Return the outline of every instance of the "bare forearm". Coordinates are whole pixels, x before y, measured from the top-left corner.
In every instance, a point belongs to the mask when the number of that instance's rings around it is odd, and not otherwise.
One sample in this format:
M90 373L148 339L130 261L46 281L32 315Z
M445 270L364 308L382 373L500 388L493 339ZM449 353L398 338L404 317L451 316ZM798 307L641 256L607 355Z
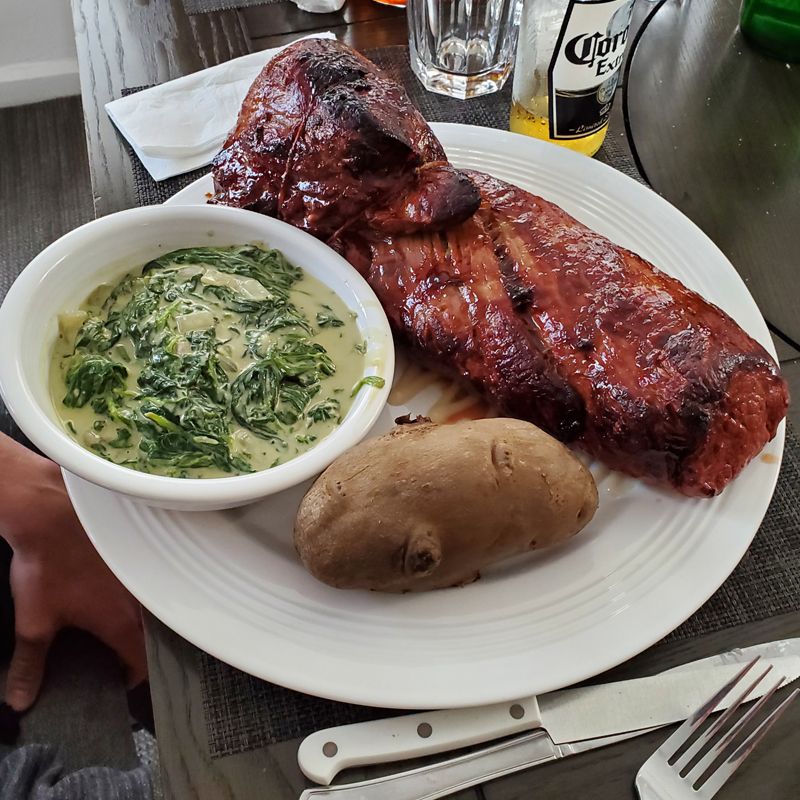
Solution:
M35 512L37 498L51 491L58 485L59 473L56 465L36 454L4 434L0 433L0 533L14 549L23 544L35 529L27 523Z

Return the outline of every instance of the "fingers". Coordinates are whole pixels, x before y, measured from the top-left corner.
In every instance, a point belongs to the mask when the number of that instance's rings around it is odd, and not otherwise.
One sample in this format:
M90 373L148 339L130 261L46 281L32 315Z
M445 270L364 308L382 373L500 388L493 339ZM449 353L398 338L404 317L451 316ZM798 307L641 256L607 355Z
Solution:
M18 633L12 658L9 668L6 685L6 703L19 713L28 709L34 702L39 694L44 674L48 650L52 641L53 636L44 636L35 638L22 636Z
M116 653L123 665L126 675L126 684L128 689L134 687L147 678L147 664L143 630L139 608L137 604L129 613L109 620L110 624L106 624L94 632L98 637Z

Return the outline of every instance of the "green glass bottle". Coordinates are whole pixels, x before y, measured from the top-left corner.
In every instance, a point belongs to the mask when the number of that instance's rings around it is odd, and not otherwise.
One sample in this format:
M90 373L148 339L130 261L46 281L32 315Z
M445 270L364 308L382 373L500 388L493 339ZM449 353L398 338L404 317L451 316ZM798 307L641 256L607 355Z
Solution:
M743 0L740 28L745 37L760 49L777 58L787 61L800 61L800 0Z

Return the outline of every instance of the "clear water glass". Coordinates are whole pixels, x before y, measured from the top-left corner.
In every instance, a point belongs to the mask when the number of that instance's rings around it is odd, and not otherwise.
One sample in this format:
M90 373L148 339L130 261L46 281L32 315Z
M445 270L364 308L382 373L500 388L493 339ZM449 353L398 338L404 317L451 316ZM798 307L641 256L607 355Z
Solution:
M522 4L522 0L407 0L407 12L411 66L415 74L428 90L455 97L464 98L487 94L501 89L512 70Z

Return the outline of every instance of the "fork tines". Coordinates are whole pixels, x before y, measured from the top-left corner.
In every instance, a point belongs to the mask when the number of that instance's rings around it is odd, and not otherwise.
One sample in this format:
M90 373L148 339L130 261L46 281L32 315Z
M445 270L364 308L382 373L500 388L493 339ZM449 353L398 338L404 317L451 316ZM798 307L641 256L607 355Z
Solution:
M677 773L682 775L687 784L694 786L717 760L723 759L703 785L704 794L710 797L719 789L753 750L769 729L779 718L798 695L800 689L795 690L768 714L766 718L750 733L743 737L746 729L785 681L785 676L778 677L763 696L739 719L725 732L725 727L756 688L772 670L772 664L768 666L757 675L736 698L722 715L716 720L676 759L677 754L685 747L693 735L754 667L760 658L756 657L680 726L676 732L659 748L662 755ZM699 761L684 775L686 769L707 747L708 749Z

